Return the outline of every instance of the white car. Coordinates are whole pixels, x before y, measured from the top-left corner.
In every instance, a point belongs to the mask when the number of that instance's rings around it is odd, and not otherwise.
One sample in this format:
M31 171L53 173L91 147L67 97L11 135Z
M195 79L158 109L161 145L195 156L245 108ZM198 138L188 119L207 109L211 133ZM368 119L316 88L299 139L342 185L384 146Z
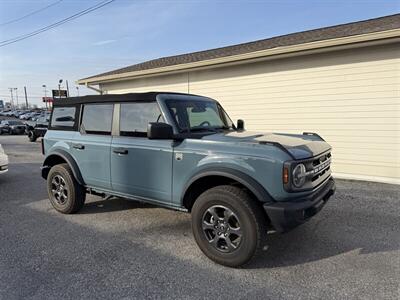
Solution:
M0 174L2 174L8 171L8 157L5 153L4 150L0 144Z

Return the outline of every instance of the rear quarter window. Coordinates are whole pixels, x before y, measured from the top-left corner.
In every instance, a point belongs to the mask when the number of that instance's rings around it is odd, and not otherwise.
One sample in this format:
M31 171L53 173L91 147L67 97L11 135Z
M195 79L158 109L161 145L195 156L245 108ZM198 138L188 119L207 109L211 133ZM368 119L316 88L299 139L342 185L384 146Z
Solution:
M75 126L76 122L76 107L54 107L51 122L51 127L58 128L71 128L71 129Z

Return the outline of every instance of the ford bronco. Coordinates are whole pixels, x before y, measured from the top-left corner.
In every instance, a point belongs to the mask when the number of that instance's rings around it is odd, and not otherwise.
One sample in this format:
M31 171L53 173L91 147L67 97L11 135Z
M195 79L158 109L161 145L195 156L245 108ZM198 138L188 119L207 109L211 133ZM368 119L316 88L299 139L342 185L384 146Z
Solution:
M303 223L320 211L335 190L335 183L331 176L331 148L319 135L312 133L294 134L249 132L244 129L244 123L241 119L235 125L218 102L210 98L188 94L157 92L142 93L95 95L55 100L48 130L42 142L42 148L45 158L42 169L42 177L47 180L47 188L51 204L59 212L68 214L77 212L83 207L87 193L107 196L111 195L141 201L191 213L193 235L202 252L217 263L233 267L238 267L248 262L259 251L263 249L268 230L287 231Z

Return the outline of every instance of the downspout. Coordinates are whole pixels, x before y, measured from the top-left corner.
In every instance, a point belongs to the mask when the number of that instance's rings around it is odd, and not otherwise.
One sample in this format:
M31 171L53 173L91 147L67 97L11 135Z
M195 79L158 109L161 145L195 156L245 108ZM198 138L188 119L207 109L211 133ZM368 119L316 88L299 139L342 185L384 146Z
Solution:
M190 94L190 72L187 72L187 93Z

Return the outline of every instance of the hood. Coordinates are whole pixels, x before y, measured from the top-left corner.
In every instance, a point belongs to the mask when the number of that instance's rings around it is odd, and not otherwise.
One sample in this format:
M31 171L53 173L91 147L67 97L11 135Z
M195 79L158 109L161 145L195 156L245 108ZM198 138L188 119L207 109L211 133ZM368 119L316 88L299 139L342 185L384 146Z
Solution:
M252 132L248 131L243 131L241 132L229 132L219 133L205 136L201 139L205 140L225 142L238 143L245 143L260 144L273 145L280 148L292 156L295 160L306 159L318 155L331 149L330 145L317 135L305 134L301 135L297 134L265 133Z

